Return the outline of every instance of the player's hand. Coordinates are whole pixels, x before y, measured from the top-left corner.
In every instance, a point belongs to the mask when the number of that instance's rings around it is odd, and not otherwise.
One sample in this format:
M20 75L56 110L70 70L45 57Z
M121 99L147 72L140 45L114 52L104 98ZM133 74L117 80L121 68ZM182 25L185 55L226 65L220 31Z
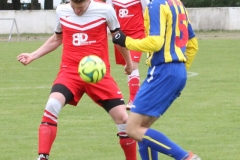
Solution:
M34 59L32 55L28 53L23 53L17 56L17 60L23 64L23 65L27 65L33 61Z
M124 66L125 74L130 75L132 73L133 69L133 64L131 63L129 64L127 64Z
M126 47L125 42L126 39L126 35L120 30L113 36L113 40L112 40L114 44L117 44L123 47Z

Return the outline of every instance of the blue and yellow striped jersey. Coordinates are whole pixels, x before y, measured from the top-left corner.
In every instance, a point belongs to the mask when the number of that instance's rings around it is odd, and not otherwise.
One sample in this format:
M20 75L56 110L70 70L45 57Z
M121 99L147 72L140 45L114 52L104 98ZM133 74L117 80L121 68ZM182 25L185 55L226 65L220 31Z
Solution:
M131 50L143 51L148 52L147 61L146 60L147 65L152 66L159 65L163 63L176 62L186 62L187 58L185 54L187 44L189 39L190 39L196 36L190 24L187 13L186 9L180 0L152 0L148 5L145 11L144 16L144 23L147 36L146 38L137 40L129 37L126 38L126 47Z

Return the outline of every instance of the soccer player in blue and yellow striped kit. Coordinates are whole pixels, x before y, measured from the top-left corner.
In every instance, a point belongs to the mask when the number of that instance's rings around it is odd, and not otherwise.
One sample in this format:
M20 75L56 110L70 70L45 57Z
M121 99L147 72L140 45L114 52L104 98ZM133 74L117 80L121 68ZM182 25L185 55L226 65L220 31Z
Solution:
M127 124L127 134L134 139L138 141L139 146L139 150L142 160L158 160L158 152L159 152L172 157L177 160L200 160L200 157L190 151L186 151L177 144L171 140L165 135L159 131L150 128L153 123L160 117L162 116L176 98L178 97L185 86L187 78L187 70L190 66L198 50L198 43L188 17L186 9L180 0L152 0L146 9L144 14L145 28L147 33L147 37L142 39L135 39L125 36L125 34L120 31L114 37L113 42L130 50L147 52L148 54L146 62L149 67L147 76L140 88L133 103L129 118Z

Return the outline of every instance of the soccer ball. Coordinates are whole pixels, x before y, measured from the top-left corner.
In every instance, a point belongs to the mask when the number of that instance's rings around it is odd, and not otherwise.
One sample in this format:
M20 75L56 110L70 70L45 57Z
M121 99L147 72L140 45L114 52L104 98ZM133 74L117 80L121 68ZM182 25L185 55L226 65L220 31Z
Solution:
M100 81L104 76L106 72L106 66L103 60L97 56L95 55L88 55L90 56L85 56L80 62L78 68L78 72L82 80L89 83L96 83Z

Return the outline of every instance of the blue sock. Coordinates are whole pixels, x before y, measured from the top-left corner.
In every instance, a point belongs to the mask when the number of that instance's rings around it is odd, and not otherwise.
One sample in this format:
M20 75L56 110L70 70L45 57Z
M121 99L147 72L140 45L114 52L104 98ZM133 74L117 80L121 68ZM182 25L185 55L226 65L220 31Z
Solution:
M139 152L142 160L158 160L158 151L152 149L147 146L141 142L138 142L139 148Z
M152 149L175 158L177 160L181 160L188 155L188 153L175 143L170 140L170 139L160 132L157 131L149 128L145 134L143 138L142 143L146 145L146 146L151 148Z

